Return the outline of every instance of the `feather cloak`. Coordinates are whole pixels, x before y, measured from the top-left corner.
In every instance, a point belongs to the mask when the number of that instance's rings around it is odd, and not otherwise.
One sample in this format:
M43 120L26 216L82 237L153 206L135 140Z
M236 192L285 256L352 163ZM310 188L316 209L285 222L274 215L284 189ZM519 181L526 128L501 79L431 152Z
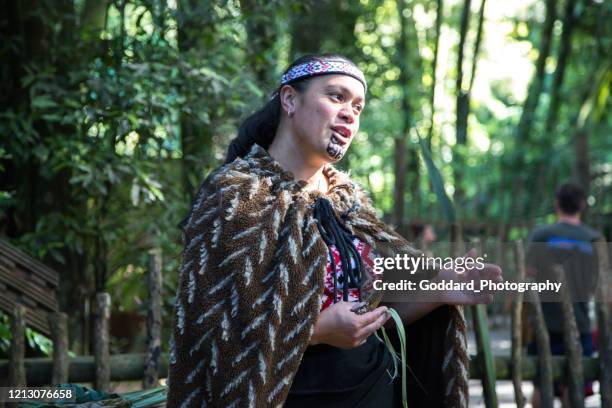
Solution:
M177 293L172 341L170 347L168 407L275 407L283 405L318 317L328 253L313 216L313 203L323 193L306 190L307 182L297 181L259 146L255 144L249 154L217 169L202 183L184 229L184 248ZM329 199L336 213L358 238L369 243L379 256L394 256L398 253L418 256L418 252L388 226L379 221L365 193L345 174L327 165L324 170L330 181ZM465 324L461 308L450 307L442 322L446 331L440 338L428 340L440 343L443 353L431 356L429 363L434 365L446 406L467 407L467 364Z

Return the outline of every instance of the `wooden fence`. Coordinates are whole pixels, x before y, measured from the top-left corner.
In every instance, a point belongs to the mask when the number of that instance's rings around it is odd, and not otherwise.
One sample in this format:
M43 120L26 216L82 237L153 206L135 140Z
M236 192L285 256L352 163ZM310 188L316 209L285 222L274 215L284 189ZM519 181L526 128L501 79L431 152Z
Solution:
M608 280L612 273L605 243L601 242L596 245L599 262L600 283L596 292L597 318L599 329L599 358L582 357L578 331L569 296L566 291L562 297L566 356L551 356L546 327L537 293L527 292L528 302L522 303L520 298L513 303L511 333L512 353L510 357L492 355L485 307L481 305L472 308L478 353L470 359L470 378L482 379L486 407L497 407L495 381L504 379L513 381L517 407L524 407L525 401L521 386L522 380L534 380L539 372L539 387L542 393L542 407L552 407L553 397L552 382L565 377L568 381L572 407L584 407L583 381L599 380L602 406L612 408L612 349L610 305L608 290ZM167 355L161 352L161 275L162 263L160 250L150 251L148 283L151 298L147 322L147 353L109 355L109 343L108 326L111 304L110 296L106 293L98 293L95 326L95 352L93 356L68 357L67 316L61 312L48 315L54 345L52 358L24 358L25 307L17 304L11 319L12 341L9 361L0 361L0 378L8 378L8 386L36 386L72 382L93 382L96 389L108 392L110 381L142 380L142 385L145 389L157 386L159 378L167 376L168 362ZM521 309L528 306L535 333L539 352L537 357L523 356L520 331L525 322L521 321ZM522 242L516 242L515 249L518 282L525 279L525 257ZM557 269L559 282L563 279L563 270Z
M147 322L147 353L143 355L109 355L109 325L111 306L111 296L107 293L98 293L96 297L95 322L94 355L69 358L68 352L67 314L57 312L47 315L53 345L53 358L24 358L25 351L24 340L26 322L24 318L26 309L23 305L16 305L11 320L11 328L12 336L9 361L0 361L0 378L8 378L8 385L22 387L64 383L69 382L92 382L97 390L109 391L110 381L125 380L142 380L144 389L156 387L162 370L162 376L166 375L167 366L164 360L162 365L161 340L162 302L161 293L161 271L162 267L161 250L152 250L149 254L149 264L148 283L150 298Z

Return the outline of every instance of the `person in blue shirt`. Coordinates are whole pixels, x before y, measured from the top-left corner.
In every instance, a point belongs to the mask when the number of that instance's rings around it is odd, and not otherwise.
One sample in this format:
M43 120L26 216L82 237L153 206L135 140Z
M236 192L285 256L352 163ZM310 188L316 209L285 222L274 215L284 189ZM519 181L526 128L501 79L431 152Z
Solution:
M555 211L557 219L555 223L537 228L531 233L527 255L527 265L528 275L538 281L552 280L552 264L559 264L563 266L566 281L572 297L575 301L573 307L582 347L583 355L590 356L593 351L591 324L588 314L588 298L593 294L597 276L597 262L593 242L600 237L599 233L582 222L582 215L586 207L586 195L583 189L577 184L569 182L561 185L556 191L555 204ZM555 355L565 355L565 348L563 338L563 317L560 301L553 299L543 299L542 307L545 321L549 332L551 353ZM560 397L564 406L569 406L568 389L564 382L556 381L554 385L555 396ZM535 383L532 404L534 408L540 407L540 389ZM528 344L528 354L537 355L535 342ZM585 396L592 395L592 384L585 383Z

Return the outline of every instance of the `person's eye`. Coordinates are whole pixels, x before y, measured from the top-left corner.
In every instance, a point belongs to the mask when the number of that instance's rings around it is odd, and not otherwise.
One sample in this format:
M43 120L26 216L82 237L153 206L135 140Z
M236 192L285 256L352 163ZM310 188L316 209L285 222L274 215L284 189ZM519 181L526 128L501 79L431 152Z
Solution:
M356 106L355 104L355 109L359 112L361 113L362 112L364 108L363 105L357 104Z
M342 101L344 99L344 95L340 93L332 93L331 96L340 101Z

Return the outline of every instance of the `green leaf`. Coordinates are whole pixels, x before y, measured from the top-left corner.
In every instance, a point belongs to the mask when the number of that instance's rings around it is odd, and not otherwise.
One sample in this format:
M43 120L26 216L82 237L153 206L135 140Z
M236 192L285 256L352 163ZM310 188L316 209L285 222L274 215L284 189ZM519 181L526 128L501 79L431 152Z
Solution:
M31 104L32 108L37 109L41 109L54 108L58 106L57 103L45 95L41 95L34 98L31 102Z
M210 78L223 83L224 85L228 85L230 84L228 80L222 76L210 69L205 67L200 67L199 70L200 73Z
M414 128L418 138L421 151L424 160L427 168L432 187L444 212L447 222L452 224L455 223L456 218L454 205L444 189L444 182L440 172L432 160L430 151L416 129Z
M245 81L245 84L248 89L258 98L259 98L263 97L263 93L261 89L254 83L251 81Z
M56 114L44 114L40 117L48 122L61 122L63 118L60 115Z

